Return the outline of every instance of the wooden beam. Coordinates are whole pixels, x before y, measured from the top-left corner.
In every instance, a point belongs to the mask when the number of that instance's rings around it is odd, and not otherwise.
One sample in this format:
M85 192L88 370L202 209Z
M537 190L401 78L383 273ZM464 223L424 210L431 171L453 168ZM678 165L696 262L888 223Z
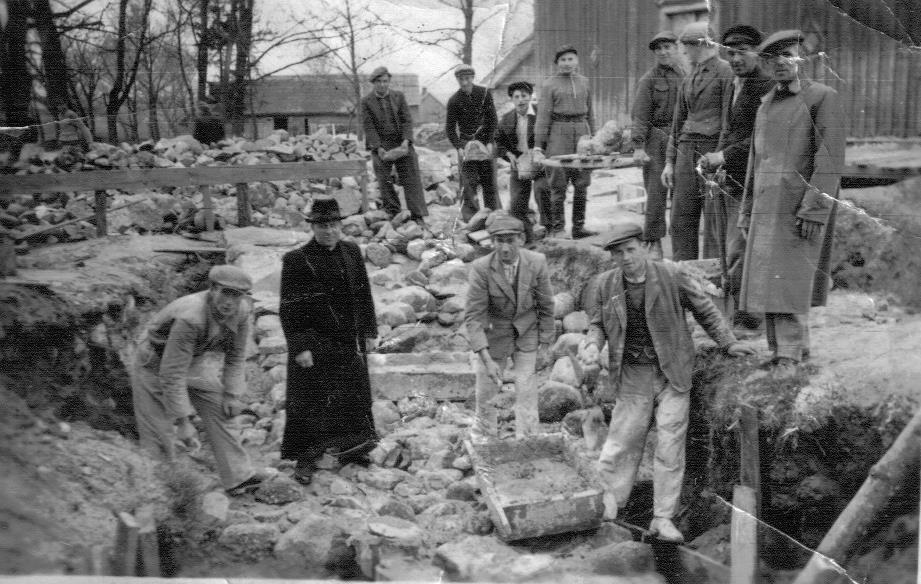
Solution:
M309 178L332 178L351 175L360 176L366 172L366 161L362 160L320 161L293 163L269 163L250 165L207 167L106 170L53 174L25 175L0 175L0 198L11 195L53 192L90 191L108 189L137 190L184 186L219 184L228 184L269 181L299 180Z
M247 183L236 183L237 211L237 227L245 227L252 224L252 211Z
M115 546L112 560L113 574L117 576L135 576L138 550L138 537L139 527L137 522L131 514L120 511L117 515L117 522Z
M760 476L759 423L757 410L749 405L742 405L739 423L740 453L740 483L744 486L751 488L756 496L756 503L760 497Z
M758 527L756 493L748 486L736 485L733 492L733 508L731 520L731 577L730 581L734 584L756 584L758 576Z
M105 237L107 234L107 195L105 190L96 190L94 194L95 220L96 221L97 237ZM48 177L53 175L44 175Z

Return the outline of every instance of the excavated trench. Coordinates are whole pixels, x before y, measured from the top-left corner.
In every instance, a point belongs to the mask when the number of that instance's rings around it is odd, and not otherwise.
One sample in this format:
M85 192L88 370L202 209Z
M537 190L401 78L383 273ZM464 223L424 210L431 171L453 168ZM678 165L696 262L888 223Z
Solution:
M57 419L135 437L128 376L119 354L127 339L135 337L145 315L177 296L203 288L209 264L191 259L180 266L169 286L155 286L89 312L77 313L43 288L3 287L2 381L35 411L52 411ZM804 423L791 417L790 410L797 388L806 382L809 371L804 369L798 378L782 384L759 382L761 479L762 557L764 574L773 582L788 582L790 571L799 568L866 477L872 464L882 456L908 418L851 406L835 409L822 423ZM739 482L739 439L735 395L742 374L753 370L753 361L730 360L707 350L699 357L694 386L688 448L688 468L679 525L700 552L728 565L730 504L733 486ZM873 581L899 582L872 578L884 563L891 574L913 574L911 550L917 548L917 499L914 486L905 484L863 539L850 561ZM167 574L189 574L188 566L215 552L218 532L195 525L194 507L202 503L190 491L196 482L172 476L166 480L173 493L161 531L161 549ZM555 286L564 282L574 292L604 265L603 257L592 255L589 262L580 254L549 250ZM263 554L254 559L225 557L220 560L235 564L234 573L265 576L305 576L289 564ZM340 539L333 564L313 576L330 575L346 579L362 579L359 548ZM519 550L566 556L576 545L592 541L593 533L528 541ZM647 525L651 506L651 481L640 481L623 510L622 518L634 524ZM258 369L251 378L253 387L269 387L278 380L262 381L271 371ZM675 573L667 575L670 582L690 581ZM256 521L270 521L269 513ZM907 474L917 477L917 467Z

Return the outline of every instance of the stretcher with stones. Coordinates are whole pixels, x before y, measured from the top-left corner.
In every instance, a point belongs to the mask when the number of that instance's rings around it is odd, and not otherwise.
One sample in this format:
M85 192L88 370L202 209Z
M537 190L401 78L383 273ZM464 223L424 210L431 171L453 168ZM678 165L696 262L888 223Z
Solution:
M576 154L558 155L542 159L540 162L543 166L551 168L569 168L583 170L589 170L619 168L633 166L634 162L632 157L620 157L618 152L603 155L587 154Z
M544 434L526 438L502 440L492 439L480 442L465 442L481 491L484 496L499 537L506 542L541 536L580 531L595 528L601 524L603 512L602 492L597 477L588 461L582 458L575 447L560 434Z

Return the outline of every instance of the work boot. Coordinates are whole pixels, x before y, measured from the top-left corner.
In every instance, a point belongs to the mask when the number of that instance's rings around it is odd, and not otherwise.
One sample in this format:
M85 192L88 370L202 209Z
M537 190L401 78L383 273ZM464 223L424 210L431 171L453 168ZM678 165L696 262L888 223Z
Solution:
M650 524L649 531L660 540L664 541L680 543L684 541L684 537L674 524L670 518L660 517L655 517Z
M267 478L263 473L254 473L252 476L233 487L226 489L227 494L230 496L238 496L255 491Z
M604 491L602 499L604 506L603 520L612 521L616 519L618 512L618 507L616 499L612 491Z
M316 462L312 459L299 460L299 459L295 468L292 478L299 483L305 486L311 485L312 477L316 470Z
M584 228L584 226L573 226L571 233L572 235L572 239L579 239L593 236L598 234L598 232Z
M375 437L364 441L343 451L335 452L329 452L332 456L336 457L341 465L352 463L362 464L368 462L367 455L373 450L377 443Z

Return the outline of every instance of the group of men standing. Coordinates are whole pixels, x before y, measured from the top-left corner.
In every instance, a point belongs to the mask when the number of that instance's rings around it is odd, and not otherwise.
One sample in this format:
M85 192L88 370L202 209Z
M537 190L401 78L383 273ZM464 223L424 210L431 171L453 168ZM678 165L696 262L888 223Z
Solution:
M605 486L605 515L612 519L630 495L652 419L657 425L652 531L664 539L683 539L674 523L684 474L685 446L695 348L684 312L688 309L718 345L732 357L751 353L701 288L676 262L661 261L667 194L670 190L673 259L697 259L699 222L704 214L704 255L721 254L728 261L730 292L738 292L740 310L765 314L772 366L782 368L804 359L808 350L807 314L810 304L825 301L829 249L844 148L841 112L834 89L801 78L802 33L785 30L766 37L749 25L732 26L720 38L730 62L723 61L707 25L693 23L680 34L659 33L649 42L658 64L640 80L634 114L635 159L643 165L649 200L645 226L626 223L609 232L602 246L611 252L616 267L598 276L588 334L580 354L585 363L598 362L607 343L608 371L618 396L598 463ZM541 170L529 178L513 173L511 214L498 211L493 154L506 157L515 171L524 153L554 155L575 152L577 140L593 130L591 96L587 79L576 72L578 53L565 45L555 55L558 73L543 84L541 106L534 111L529 82L512 83L508 91L516 108L499 121L489 91L473 84L474 69L464 64L455 71L460 88L448 103L448 136L460 155L465 219L477 212L476 186L482 187L485 206L495 211L486 224L495 250L472 263L464 319L470 347L477 356L474 440L499 436L494 398L506 382L515 385L515 428L518 438L538 432L536 363L555 339L553 291L544 255L524 248L532 233L527 212L532 188L537 191L541 220L551 234L561 234L566 187L575 185L571 236L584 238L586 172L563 169ZM288 346L286 423L281 455L295 461L294 479L309 485L322 455L333 455L342 463L363 462L376 441L366 354L376 346L377 325L368 277L359 246L342 239L342 216L335 198L317 196L307 216L314 238L282 259L280 318ZM177 299L158 313L148 325L131 369L135 407L142 444L172 457L174 436L194 448L199 443L190 415L199 413L213 450L222 484L231 493L246 492L263 481L230 429L229 419L243 410L243 363L251 313L246 297L253 285L248 275L230 265L211 269L209 290ZM425 210L405 96L389 88L390 73L380 67L371 75L375 90L362 101L367 141L381 186L383 208L393 215L401 210L389 174L397 169L413 219L424 222ZM704 190L702 175L723 168L726 181ZM694 70L688 74L676 61L677 42L684 44ZM219 378L209 353L223 354L223 372Z
M786 369L808 355L808 306L823 304L828 286L828 263L839 177L843 167L844 133L841 108L834 89L803 78L799 68L804 61L803 34L795 30L780 31L766 37L755 26L733 25L722 34L718 42L706 23L692 23L677 36L670 32L659 33L649 42L658 64L640 80L633 112L634 160L643 165L647 202L644 238L661 255L667 196L671 193L670 233L673 261L719 257L724 267L725 291L733 297L736 311L735 324L756 329L764 319L773 365ZM677 58L678 42L683 46L692 70L686 72ZM703 217L703 249L699 250L699 231ZM729 62L719 57L720 46Z

